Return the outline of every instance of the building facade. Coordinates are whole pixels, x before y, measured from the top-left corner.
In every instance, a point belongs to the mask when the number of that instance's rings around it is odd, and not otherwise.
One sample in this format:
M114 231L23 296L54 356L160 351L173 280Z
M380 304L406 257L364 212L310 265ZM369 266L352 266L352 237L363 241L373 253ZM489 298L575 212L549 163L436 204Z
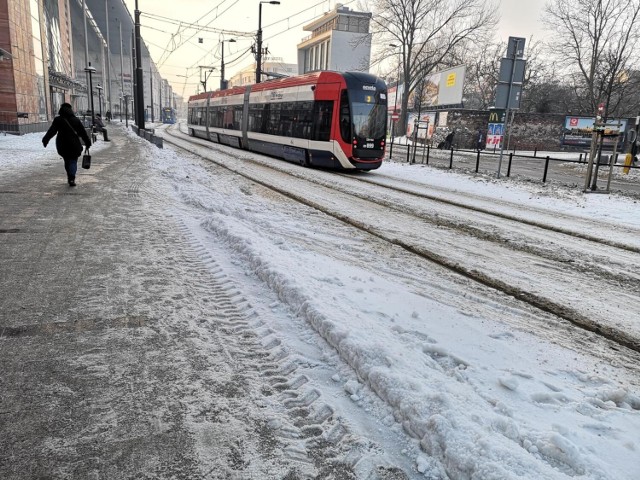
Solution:
M359 71L368 72L370 67L371 47L371 35L369 31L370 21L372 17L372 13L356 12L338 3L335 9L302 28L306 31L313 32L298 45L298 74L322 70L345 71Z
M263 63L262 70L264 77L271 78L278 78L296 75L298 66L296 64L284 63L282 57L263 57ZM244 68L229 79L228 83L228 87L249 85L255 83L256 75L256 65L254 63Z
M73 80L72 51L70 37L69 0L0 0L0 47L5 53L0 64L0 130L13 133L24 133L43 130L55 114L60 104L70 99L70 90L81 85Z
M64 102L70 103L76 112L86 115L92 105L96 113L102 112L103 117L109 109L115 118L126 110L133 116L134 73L133 34L134 22L123 0L0 0L0 131L20 134L45 130ZM142 58L144 103L147 119L159 120L163 102L173 98L172 88L163 81L143 41Z

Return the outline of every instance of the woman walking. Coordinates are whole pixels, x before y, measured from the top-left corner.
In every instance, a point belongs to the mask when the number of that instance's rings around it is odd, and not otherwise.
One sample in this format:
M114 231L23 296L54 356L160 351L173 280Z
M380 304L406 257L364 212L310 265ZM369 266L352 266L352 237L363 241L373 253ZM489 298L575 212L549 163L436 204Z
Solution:
M71 105L67 103L62 103L57 117L55 117L49 129L42 140L45 149L50 139L57 134L56 143L56 148L59 155L63 158L69 186L75 186L75 178L77 170L77 161L83 150L80 141L81 137L88 151L91 141L84 127L78 118L75 116Z

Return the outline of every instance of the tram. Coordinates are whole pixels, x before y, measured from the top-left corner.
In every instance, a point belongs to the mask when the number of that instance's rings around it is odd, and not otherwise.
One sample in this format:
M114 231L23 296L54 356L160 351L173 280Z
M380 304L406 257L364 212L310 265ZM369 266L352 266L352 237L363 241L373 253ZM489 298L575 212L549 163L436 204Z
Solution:
M384 156L387 113L387 85L379 78L368 73L322 71L295 77L288 77L221 91L207 92L190 97L188 104L188 129L190 135L212 141L277 157L303 165L345 170L372 170L380 167Z
M176 122L176 112L174 108L170 107L163 107L161 112L162 118L162 123L167 124L175 124Z

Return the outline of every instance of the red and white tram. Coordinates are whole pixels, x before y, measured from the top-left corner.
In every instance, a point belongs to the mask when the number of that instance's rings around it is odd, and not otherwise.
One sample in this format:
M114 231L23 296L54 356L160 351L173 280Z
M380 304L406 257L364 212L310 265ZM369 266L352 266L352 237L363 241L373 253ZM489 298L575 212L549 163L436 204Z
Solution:
M371 170L380 167L384 155L387 112L386 84L379 78L370 74L353 72L343 73L324 71L296 77L289 77L257 84L220 91L203 93L190 97L188 105L188 126L190 135L232 146L266 154L304 165L349 170Z

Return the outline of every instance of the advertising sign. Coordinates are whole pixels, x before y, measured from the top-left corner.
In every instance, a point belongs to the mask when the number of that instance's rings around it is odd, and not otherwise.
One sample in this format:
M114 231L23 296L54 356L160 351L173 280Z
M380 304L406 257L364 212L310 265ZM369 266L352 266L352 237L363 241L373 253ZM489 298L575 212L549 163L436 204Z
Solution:
M387 90L387 97L388 99L387 104L387 108L388 112L392 112L395 110L399 111L401 107L402 95L404 89L404 85L402 83L399 87L399 94L398 91L398 86L389 86Z
M566 116L561 142L563 146L588 147L590 146L594 129L595 117L582 117ZM626 131L627 123L627 119L612 119L607 121L604 127L604 131L603 146L607 146L612 147L616 139L615 134ZM623 148L623 138L619 136L618 141L619 150Z
M486 140L486 149L493 148L497 149L501 146L504 134L505 114L505 110L501 109L494 109L490 111Z
M462 103L462 96L465 74L465 65L456 67L439 72L425 77L422 84L417 86L409 97L409 105L417 105L419 102L423 108L434 107L444 105L457 105ZM420 99L417 98L422 95Z
M436 115L435 112L428 112L420 114L419 127L417 133L417 138L422 139L431 139L435 128L435 119ZM418 116L416 113L410 113L408 119L407 132L407 136L413 138L415 122Z

